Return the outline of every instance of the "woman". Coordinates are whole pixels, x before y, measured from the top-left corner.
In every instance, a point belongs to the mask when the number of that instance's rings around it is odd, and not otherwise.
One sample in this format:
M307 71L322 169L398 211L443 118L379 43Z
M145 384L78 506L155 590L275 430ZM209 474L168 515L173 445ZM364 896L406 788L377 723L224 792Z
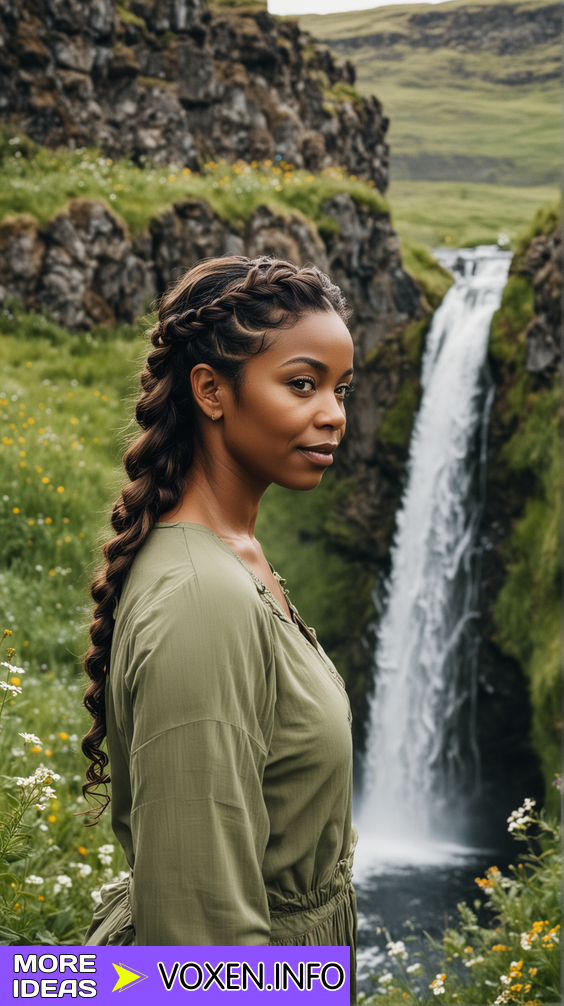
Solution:
M225 257L203 261L189 271L163 298L141 382L143 390L135 415L143 431L123 459L129 479L112 513L115 536L103 547L107 565L91 586L96 606L85 667L91 680L84 702L95 720L82 745L89 763L85 795L110 781L101 744L107 734L112 783L112 824L131 869L131 881L106 887L86 940L87 945L272 945L356 946L355 896L350 882L352 861L350 708L341 678L290 601L282 579L268 563L253 533L260 500L269 483L305 491L318 485L345 431L345 400L352 388L353 343L345 322L348 313L341 292L318 269L267 258Z

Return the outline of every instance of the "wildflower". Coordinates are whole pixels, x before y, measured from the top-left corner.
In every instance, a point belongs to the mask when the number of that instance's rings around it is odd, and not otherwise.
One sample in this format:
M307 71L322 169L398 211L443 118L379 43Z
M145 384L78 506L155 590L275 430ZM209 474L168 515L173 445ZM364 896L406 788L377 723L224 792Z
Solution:
M414 973L420 969L421 969L422 965L419 963L415 963L406 967L407 974L408 973Z
M524 828L525 825L533 820L529 815L536 804L535 800L530 798L526 798L523 803L522 807L515 811L514 810L507 819L508 823L508 831L510 832Z
M64 732L60 732L59 735L60 739L65 740L63 741L68 740L68 734Z
M54 823L58 820L57 819L56 815L51 814L47 818L50 823Z
M13 635L13 632L10 630L5 629L3 633L3 635L4 637Z
M29 885L39 886L44 883L44 879L36 875L30 874L27 878L26 883Z
M110 844L106 844L108 845L101 846L98 851L98 857L103 866L110 866L112 862L112 855L114 851L114 845Z
M78 865L79 876L82 878L89 876L92 872L92 867L88 864L82 863Z
M41 748L42 742L35 734L23 732L18 734L18 736L22 737L24 741L24 746L29 743L33 743Z
M388 972L381 976L380 976L378 980L380 984L389 984L393 979L393 974L390 972Z
M400 960L408 958L408 953L406 952L405 945L403 941L398 941L396 942L389 942L386 944L386 948L388 951L388 956L392 957L396 957L400 959Z
M100 890L96 889L92 891L91 892L91 897L95 904L100 904L102 899Z
M444 982L446 979L446 974L437 974L435 980L428 986L433 992L434 995L445 994Z
M65 889L70 889L73 885L72 880L69 876L61 874L57 876L56 882L53 889L54 895Z
M87 855L88 851L86 847L82 846L79 846L78 848L78 852L82 855Z
M511 947L508 947L502 944L497 944L491 947L492 951L507 951L511 950Z
M465 966L468 967L474 966L475 964L482 963L484 960L483 956L478 956L474 958L464 962Z
M2 681L0 681L0 689L6 692L10 692L13 698L18 694L21 694L22 689L16 685Z
M9 663L3 661L0 662L0 666L3 666L7 668L13 673L21 675L25 674L25 669ZM10 649L7 652L10 656L14 654L16 650Z

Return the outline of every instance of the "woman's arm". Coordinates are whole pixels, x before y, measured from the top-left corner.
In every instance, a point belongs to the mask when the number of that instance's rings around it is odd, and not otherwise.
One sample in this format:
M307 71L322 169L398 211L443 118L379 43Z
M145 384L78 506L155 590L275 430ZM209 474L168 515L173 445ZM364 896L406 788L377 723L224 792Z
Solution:
M137 945L268 945L271 928L262 871L263 857L270 830L262 789L262 777L270 740L275 698L272 670L272 643L267 615L250 579L244 591L215 587L211 594L194 578L146 613L138 626L127 681L131 704L132 732L130 768L132 796L131 826L135 859L132 889L132 912Z

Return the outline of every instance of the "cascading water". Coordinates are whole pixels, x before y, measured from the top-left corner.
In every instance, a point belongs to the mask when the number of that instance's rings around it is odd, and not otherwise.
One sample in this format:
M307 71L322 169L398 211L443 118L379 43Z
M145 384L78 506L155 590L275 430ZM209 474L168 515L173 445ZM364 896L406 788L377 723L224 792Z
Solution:
M455 275L455 281L436 313L428 337L422 372L422 401L414 426L408 465L408 482L398 519L385 611L380 624L376 652L376 678L359 821L361 859L419 859L425 846L437 849L436 841L459 841L463 838L464 802L479 786L479 759L475 736L475 706L478 639L476 628L479 546L477 535L483 501L486 430L492 393L486 358L491 319L500 302L512 254L487 245L474 249L437 251L437 258Z

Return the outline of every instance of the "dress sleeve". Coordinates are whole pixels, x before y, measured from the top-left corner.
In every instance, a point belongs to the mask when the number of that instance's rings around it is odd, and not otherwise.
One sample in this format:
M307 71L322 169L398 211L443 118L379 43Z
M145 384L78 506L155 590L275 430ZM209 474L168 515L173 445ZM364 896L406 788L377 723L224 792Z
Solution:
M259 946L269 943L270 920L261 867L269 834L269 820L263 797L262 781L271 735L275 703L271 625L251 578L242 591L214 584L211 590L194 578L162 599L136 623L134 644L125 683L129 693L131 736L130 774L132 797L131 824L134 860L131 902L136 945Z

